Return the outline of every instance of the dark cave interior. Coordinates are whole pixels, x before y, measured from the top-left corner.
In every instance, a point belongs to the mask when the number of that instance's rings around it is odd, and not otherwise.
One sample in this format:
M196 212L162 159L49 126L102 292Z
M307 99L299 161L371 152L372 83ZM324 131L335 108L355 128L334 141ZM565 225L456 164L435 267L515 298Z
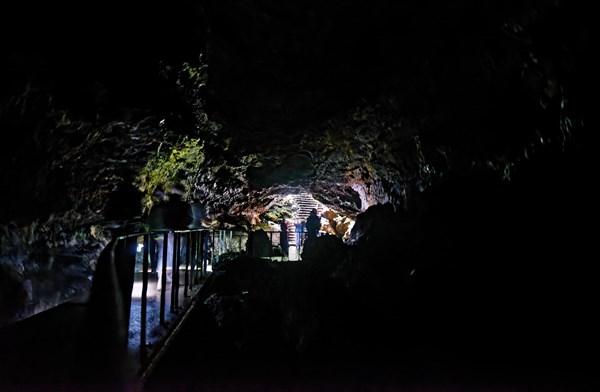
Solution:
M478 389L512 390L538 376L540 390L591 390L597 363L597 268L593 261L597 196L591 84L593 77L591 7L582 1L340 1L226 1L110 2L15 4L0 29L3 40L0 86L0 128L5 139L0 148L2 203L0 209L0 316L8 321L31 303L31 282L41 282L67 299L75 290L61 274L92 275L97 257L112 236L104 210L117 185L133 176L133 183L144 196L141 214L146 214L155 190L183 184L187 201L201 203L207 227L253 230L264 224L267 213L287 195L306 191L330 209L356 219L352 244L324 237L302 264L266 269L249 257L214 279L207 292L227 297L242 291L255 292L229 329L218 330L207 309L196 315L211 332L199 341L212 356L200 364L227 379L227 367L261 362L267 370L282 369L270 361L279 355L299 361L298 347L286 346L304 336L304 363L321 363L311 370L324 373L346 359L363 370L328 389L427 388L418 382L445 383L444 374L479 366L515 377L521 384L478 379ZM403 375L368 385L369 369L391 369L398 364ZM176 361L164 370L166 380L182 365ZM413 381L409 363L426 373ZM229 390L245 388L227 380L220 386Z

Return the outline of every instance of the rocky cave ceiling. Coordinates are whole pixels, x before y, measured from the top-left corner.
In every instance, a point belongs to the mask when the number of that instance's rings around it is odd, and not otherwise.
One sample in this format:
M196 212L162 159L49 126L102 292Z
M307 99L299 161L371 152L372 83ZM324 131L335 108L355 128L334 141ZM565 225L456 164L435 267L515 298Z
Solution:
M597 346L597 268L590 256L598 239L590 228L599 197L593 185L597 155L592 122L593 91L592 2L559 0L368 0L174 0L161 2L94 0L76 3L19 1L3 10L0 26L0 131L0 325L43 311L89 290L101 252L115 235L105 209L121 183L133 179L148 209L155 189L184 184L187 199L205 205L212 227L251 227L279 200L289 193L308 192L330 209L357 218L352 242L325 235L314 260L302 254L303 263L278 263L291 274L262 273L265 262L238 269L259 291L267 286L269 295L248 296L252 317L271 312L254 298L267 297L283 309L301 309L298 324L325 326L320 342L341 331L353 347L365 337L388 343L386 330L412 331L406 324L426 327L418 334L428 341L451 340L462 353L467 342L477 347L475 360L501 346L512 360L536 351L535 357L575 366ZM394 332L394 357L414 335ZM349 325L361 335L346 334ZM138 223L126 229L147 229Z
M544 150L563 151L586 143L583 120L587 108L585 76L588 72L588 13L578 2L546 1L401 1L180 1L161 4L106 2L85 6L62 5L16 6L11 23L3 26L2 35L11 38L4 49L1 125L6 142L2 143L2 186L7 200L2 208L2 222L25 226L52 216L69 216L68 221L86 225L101 222L107 198L129 171L139 176L136 183L149 196L155 188L179 181L187 186L190 200L199 200L226 219L253 221L284 194L307 190L328 207L352 216L375 203L391 202L395 207L406 207L420 192L448 179L482 175L508 180L522 163ZM148 163L160 153L177 164L149 178Z
M271 206L288 193L307 191L328 207L357 218L350 242L324 235L319 259L302 256L304 272L294 276L290 298L319 302L315 309L352 309L337 305L341 296L357 298L360 311L333 324L332 333L347 330L348 320L368 339L406 323L406 304L419 312L426 340L453 340L462 353L465 340L488 352L478 337L484 335L513 358L528 356L516 346L526 346L548 361L573 364L594 350L598 327L594 314L598 271L589 255L595 253L596 233L590 228L599 197L592 184L597 175L592 107L595 100L591 2L552 0L345 1L337 0L174 0L166 2L94 0L75 4L18 2L3 10L0 26L0 131L0 325L40 312L89 290L100 254L115 234L105 211L119 184L133 177L147 209L156 188L166 189L178 183L186 187L188 199L204 204L214 225L251 227ZM263 287L287 287L287 280L265 285L260 271L241 268ZM406 299L409 275L417 290ZM402 347L415 336L398 334ZM388 202L392 204L366 210L371 205ZM381 319L371 308L385 309ZM578 350L560 350L561 343ZM485 331L473 339L472 330Z

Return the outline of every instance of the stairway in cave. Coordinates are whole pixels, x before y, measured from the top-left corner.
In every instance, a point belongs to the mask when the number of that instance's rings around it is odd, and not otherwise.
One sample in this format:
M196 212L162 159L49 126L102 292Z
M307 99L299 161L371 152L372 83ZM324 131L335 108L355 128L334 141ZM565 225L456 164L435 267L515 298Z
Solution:
M323 205L314 199L311 194L307 193L300 193L300 194L293 196L294 204L298 206L298 210L296 211L292 220L294 221L299 220L305 221L313 208L317 210L317 214L321 216L325 209ZM288 230L288 242L290 246L296 246L295 226L291 226Z
M310 212L313 208L317 209L318 215L322 214L324 210L324 206L313 198L310 194L306 193L300 193L294 197L294 202L299 208L295 215L295 219L306 220Z

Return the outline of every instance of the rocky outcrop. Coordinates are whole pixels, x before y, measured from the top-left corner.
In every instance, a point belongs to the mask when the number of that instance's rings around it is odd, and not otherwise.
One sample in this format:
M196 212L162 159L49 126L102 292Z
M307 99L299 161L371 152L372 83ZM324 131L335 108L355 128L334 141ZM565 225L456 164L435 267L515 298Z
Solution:
M589 97L591 14L583 4L548 0L507 5L500 1L468 2L376 1L365 5L354 2L293 2L207 1L198 6L179 0L159 9L151 5L129 5L114 19L101 11L93 21L54 5L45 6L46 16L27 26L28 33L7 48L7 70L2 73L0 128L14 139L0 146L1 188L6 200L0 209L1 262L11 281L58 256L71 264L74 253L93 269L93 260L110 236L105 208L117 186L134 173L134 184L142 193L142 214L152 205L155 190L181 184L189 201L203 205L204 225L255 228L265 212L287 194L306 192L337 213L354 216L372 206L388 203L397 213L422 214L424 193L454 181L509 183L534 167L567 157L584 157L569 165L583 179L589 151L595 148L584 120L592 116ZM72 21L86 44L70 46ZM431 229L444 242L443 229Z

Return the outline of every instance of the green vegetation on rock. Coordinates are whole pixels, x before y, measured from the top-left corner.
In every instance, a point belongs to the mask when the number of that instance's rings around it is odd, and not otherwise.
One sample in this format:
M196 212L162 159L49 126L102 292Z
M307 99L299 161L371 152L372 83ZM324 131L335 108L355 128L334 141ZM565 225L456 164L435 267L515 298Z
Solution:
M203 143L199 139L184 137L171 148L163 152L160 147L157 152L149 158L147 164L142 169L139 177L140 183L140 188L144 194L143 199L143 208L148 211L153 203L152 196L156 190L168 190L176 185L181 184L185 186L187 192L189 184L186 183L185 179L194 177L194 173L198 172L204 160Z

